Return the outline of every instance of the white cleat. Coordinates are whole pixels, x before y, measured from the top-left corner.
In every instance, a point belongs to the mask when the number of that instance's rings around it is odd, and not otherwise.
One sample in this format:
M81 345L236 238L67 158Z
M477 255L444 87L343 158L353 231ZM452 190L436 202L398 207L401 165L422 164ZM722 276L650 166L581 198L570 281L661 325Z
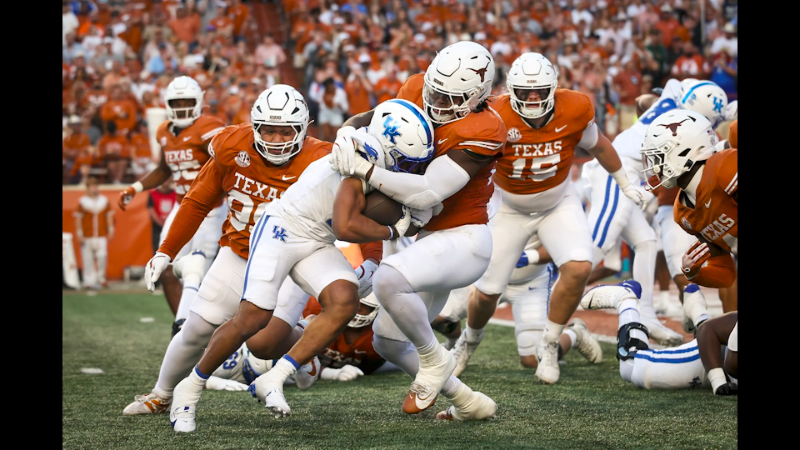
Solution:
M277 418L285 417L291 415L291 410L285 399L283 392L283 382L274 380L275 375L271 376L271 370L260 376L253 381L248 389L252 396L256 398Z
M466 331L464 329L450 352L456 358L456 367L453 373L454 376L458 377L463 373L472 354L481 342L483 336L482 332L480 338L474 341L467 340L466 335Z
M170 421L175 432L193 432L197 429L195 420L196 414L196 407L202 393L204 386L198 386L187 377L176 386L173 392L173 399L170 411Z
M574 318L567 326L574 331L577 337L575 348L584 358L593 363L600 363L602 360L602 350L598 342L589 331L584 321L579 318Z
M693 333L695 330L695 325L692 319L693 310L698 308L697 316L703 313L707 313L707 304L704 296L697 285L692 283L687 286L684 291L684 297L682 321L683 330L689 333Z
M653 340L659 344L668 347L672 347L682 345L684 342L684 337L680 334L670 329L663 324L656 318L640 317L640 322L647 327L649 336Z
M447 409L436 414L435 418L441 420L473 421L494 418L497 409L497 405L491 398L480 392L474 392L471 397L462 407L458 408L453 405L449 406Z
M658 297L659 299L658 304L654 305L656 315L660 316L664 316L668 317L675 318L681 317L682 313L682 305L676 303L670 300L669 294L663 291ZM656 298L654 296L654 304Z
M123 411L123 415L133 415L156 414L168 412L172 399L161 397L153 393L149 393L144 395L136 395L134 402L126 406Z
M403 402L402 408L405 413L410 414L416 414L430 408L435 402L438 395L445 383L456 368L456 358L441 345L437 343L436 350L439 353L438 358L439 363L434 365L423 365L423 360L420 358L420 366L417 374L411 385L408 393Z
M620 283L611 285L600 285L593 288L586 292L581 299L580 304L582 308L586 310L607 309L614 309L622 301L628 299L633 299L638 300L641 295L641 286L636 280L627 280Z
M294 375L295 382L298 388L302 390L308 390L316 381L320 379L321 368L320 361L316 355L309 363L300 367Z
M539 380L547 384L553 384L558 381L560 374L560 370L558 360L558 341L551 342L547 342L542 338L537 349L538 364L535 375Z

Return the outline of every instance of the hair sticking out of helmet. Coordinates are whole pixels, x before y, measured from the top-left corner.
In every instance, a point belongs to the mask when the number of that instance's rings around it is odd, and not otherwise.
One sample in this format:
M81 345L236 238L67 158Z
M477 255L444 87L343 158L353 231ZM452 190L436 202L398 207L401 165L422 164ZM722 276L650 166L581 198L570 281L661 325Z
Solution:
M281 84L277 84L262 92L255 101L251 110L251 119L253 130L256 150L266 159L273 164L278 165L284 164L302 150L309 122L309 114L308 107L303 96L297 90L290 86Z
M423 103L430 120L437 124L446 124L463 118L478 107L490 95L495 73L495 65L492 56L486 48L476 42L468 41L461 41L450 45L439 52L428 67L424 76L423 95Z
M200 117L202 111L204 92L198 83L193 78L186 76L180 76L171 81L167 87L165 97L167 118L178 128L185 128L193 124L196 119Z
M641 151L644 170L644 176L647 181L647 189L652 190L662 186L666 188L676 187L678 178L691 169L697 161L706 160L713 152L714 146L717 142L716 134L711 127L711 123L702 115L694 111L675 109L664 113L655 119L647 129Z
M379 104L374 111L373 117L368 128L369 134L376 138L381 145L385 159L385 168L392 171L418 174L422 173L435 154L432 122L418 106L412 102L400 99L392 99Z

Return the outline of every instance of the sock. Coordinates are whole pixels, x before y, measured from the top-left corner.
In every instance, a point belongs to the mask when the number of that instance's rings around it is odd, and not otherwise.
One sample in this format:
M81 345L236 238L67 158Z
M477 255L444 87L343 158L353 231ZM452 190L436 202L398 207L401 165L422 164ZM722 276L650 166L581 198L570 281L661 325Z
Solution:
M468 386L456 378L451 376L448 382L454 380L451 390L445 392L445 388L441 391L442 395L446 398L457 408L461 408L472 398L473 390Z
M577 339L577 335L574 330L566 329L563 334L565 334L570 338L571 346L572 347L576 346Z
M183 280L183 289L177 312L176 311L175 321L188 318L189 308L199 289L201 279L199 275L193 274L189 274Z
M435 364L439 362L440 356L438 347L440 347L438 340L434 337L427 345L420 347L416 347L419 356L420 364Z
M465 339L471 342L474 342L482 340L484 329L477 329L471 328L467 323L465 333Z
M296 361L287 354L282 357L283 358L278 359L274 366L270 369L268 373L273 375L268 376L274 381L276 381L279 386L282 386L285 381L296 373L300 366Z
M202 373L196 365L188 377L191 382L201 387L204 387L206 382L210 376Z
M725 374L722 368L715 368L708 371L708 379L711 385L712 392L716 393L717 388L722 385L728 382L726 378Z
M619 320L618 329L624 325L631 322L640 322L640 318L637 299L628 299L621 302L618 304ZM638 339L644 342L649 342L648 337L640 330L635 329L630 331L630 337Z
M557 324L549 320L548 319L543 335L543 340L546 342L558 342L560 336L565 328L565 324Z
M668 309L666 308L671 304L669 291L660 291L660 307L664 309Z

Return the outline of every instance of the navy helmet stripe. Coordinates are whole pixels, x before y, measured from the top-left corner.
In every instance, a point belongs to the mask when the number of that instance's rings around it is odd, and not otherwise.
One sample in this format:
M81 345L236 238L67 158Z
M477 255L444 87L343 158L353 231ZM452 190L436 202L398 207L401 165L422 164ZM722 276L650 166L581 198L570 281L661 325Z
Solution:
M427 119L421 114L412 106L411 106L407 100L397 99L390 99L389 102L397 103L407 108L415 114L422 124L426 133L427 140L430 146L433 142L432 135L430 128L429 128Z

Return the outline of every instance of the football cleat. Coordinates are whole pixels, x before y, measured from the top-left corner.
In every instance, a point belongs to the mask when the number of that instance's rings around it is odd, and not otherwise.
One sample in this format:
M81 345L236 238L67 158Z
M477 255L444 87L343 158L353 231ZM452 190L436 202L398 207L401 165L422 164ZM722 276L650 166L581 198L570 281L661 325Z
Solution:
M321 368L320 361L316 355L309 363L300 367L294 375L295 382L298 388L302 390L308 390L316 381L320 379Z
M659 344L668 347L672 347L682 345L684 342L684 337L680 334L670 329L663 324L656 318L640 317L640 322L647 327L649 333L649 337Z
M456 367L453 373L454 376L458 377L463 373L472 354L480 343L484 334L481 332L481 337L474 341L468 341L466 337L466 331L464 329L450 352L456 358Z
M173 337L181 330L183 325L185 321L185 319L180 319L176 321L175 321L172 326L172 332L171 337Z
M423 365L423 359L420 357L420 366L417 374L411 385L408 393L403 402L402 408L405 413L410 414L416 414L430 408L434 403L440 391L455 369L456 365L456 358L442 346L438 344L435 349L439 354L438 363Z
M458 408L453 405L449 406L447 409L436 414L435 418L441 420L448 420L469 421L482 420L494 418L497 409L497 405L491 398L480 392L473 392L472 396L463 406Z
M123 411L123 415L157 414L167 412L172 400L171 398L164 398L153 393L149 393L144 395L136 395L134 402L126 406Z
M622 301L628 299L639 299L641 295L641 286L636 280L627 280L625 281L611 285L600 285L593 288L586 292L581 299L580 304L582 308L587 310L606 309L614 309Z
M598 342L589 331L584 321L579 318L575 318L568 324L567 328L572 329L575 333L577 337L575 348L584 358L593 363L600 363L602 360L602 350Z
M691 283L684 289L684 297L682 323L683 329L688 333L693 333L695 330L695 325L692 319L692 310L696 308L702 308L703 310L707 310L707 305L704 296L700 290L698 285Z
M173 399L170 411L170 421L175 432L193 432L197 429L195 420L196 414L196 407L202 393L204 386L197 386L188 376L175 386L173 393Z
M256 398L259 402L264 403L265 407L277 418L285 417L291 415L291 410L285 399L283 392L283 381L279 380L274 380L275 376L280 376L274 371L270 370L253 381L248 389L252 396ZM269 374L273 374L272 378Z
M560 374L560 370L558 360L558 352L559 346L558 341L548 342L542 338L537 349L537 353L538 363L535 375L539 380L547 384L553 384L558 381Z

